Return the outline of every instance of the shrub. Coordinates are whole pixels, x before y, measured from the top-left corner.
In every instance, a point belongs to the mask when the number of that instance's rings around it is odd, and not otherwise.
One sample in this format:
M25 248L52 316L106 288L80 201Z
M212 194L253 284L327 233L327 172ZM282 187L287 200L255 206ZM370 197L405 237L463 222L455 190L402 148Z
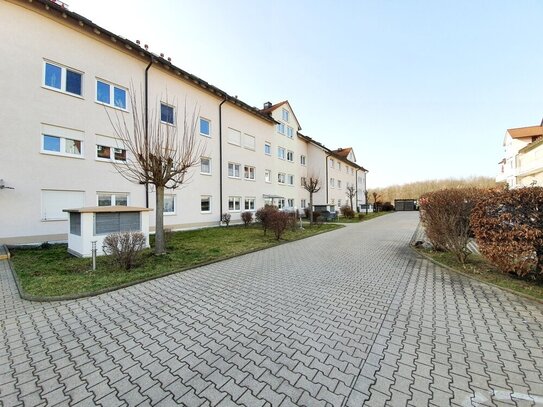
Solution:
M113 233L106 236L103 243L103 249L106 254L110 256L119 267L125 270L129 270L135 266L139 260L141 252L145 246L146 240L144 234L140 232L119 232L117 233Z
M226 227L228 227L231 219L231 214L225 213L223 213L221 218L222 222L226 224Z
M365 216L365 214L361 213L359 213L358 216L359 221L363 220L363 219Z
M349 219L353 219L355 215L355 211L348 205L345 205L340 207L340 211L343 216Z
M391 202L385 202L380 206L380 210L383 211L389 212L390 211L394 211L395 209Z
M271 213L268 220L269 229L273 230L274 233L277 240L279 240L282 236L291 222L292 217L286 212L282 212L277 210Z
M270 229L270 223L269 225L271 215L276 212L278 212L278 208L272 205L266 205L262 208L258 209L255 215L256 220L261 224L264 231L264 234L266 234L267 230Z
M245 227L247 227L253 220L253 213L249 211L246 211L241 214L241 218L243 222Z
M530 187L518 189L493 191L482 197L473 211L471 219L472 227L481 253L503 272L512 272L522 277L531 274L538 278L543 277L543 187Z
M420 201L421 213L421 220L425 228L427 237L436 250L449 251L453 253L462 264L464 264L470 252L467 248L471 233L470 224L470 216L478 195L482 191L472 188L465 188L461 189L445 189L429 193L421 197Z

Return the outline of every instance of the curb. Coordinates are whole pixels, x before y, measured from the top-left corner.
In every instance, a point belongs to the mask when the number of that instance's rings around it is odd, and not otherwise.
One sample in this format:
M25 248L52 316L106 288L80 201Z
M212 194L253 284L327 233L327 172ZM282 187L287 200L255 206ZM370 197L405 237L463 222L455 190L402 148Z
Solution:
M346 226L337 223L338 229L320 231L310 236L306 236L290 241L281 241L271 246L260 248L237 254L201 263L166 272L162 274L145 278L115 286L94 291L90 291L72 295L49 296L45 297L28 294L24 289L10 259L8 259L8 266L15 281L20 296L23 300L38 302L56 302L61 301L76 300L95 296L115 291L138 284L165 277L182 272L202 267L234 258L261 251L274 248L281 245L303 240L340 229Z
M422 257L443 268L461 275L471 279L491 286L502 290L507 292L518 296L528 300L531 300L540 304L543 304L543 300L533 296L504 287L498 285L484 280L476 277L476 276L461 271L444 264L419 251L411 245L410 246L413 252Z

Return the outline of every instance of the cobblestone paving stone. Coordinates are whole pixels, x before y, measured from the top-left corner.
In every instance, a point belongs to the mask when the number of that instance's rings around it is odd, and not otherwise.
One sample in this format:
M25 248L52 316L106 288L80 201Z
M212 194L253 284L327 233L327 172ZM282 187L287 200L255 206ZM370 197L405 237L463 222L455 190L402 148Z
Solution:
M436 406L543 405L543 306L439 268L412 253L407 245L417 225L417 213L398 213L307 239L87 299L44 304L20 300L6 262L0 262L0 404L7 406L141 406L237 406L383 406Z

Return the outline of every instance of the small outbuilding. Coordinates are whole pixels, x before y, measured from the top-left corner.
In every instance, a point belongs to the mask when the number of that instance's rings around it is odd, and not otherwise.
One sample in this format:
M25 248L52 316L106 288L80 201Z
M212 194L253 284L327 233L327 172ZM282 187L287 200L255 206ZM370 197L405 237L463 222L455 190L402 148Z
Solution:
M416 211L417 209L417 200L415 199L395 199L394 201L394 205L395 211Z
M124 206L97 206L62 210L69 213L68 252L78 257L92 257L92 242L96 242L97 255L104 255L103 246L103 240L108 234L117 232L134 231L142 232L146 239L146 247L149 247L149 213L152 209L147 208Z

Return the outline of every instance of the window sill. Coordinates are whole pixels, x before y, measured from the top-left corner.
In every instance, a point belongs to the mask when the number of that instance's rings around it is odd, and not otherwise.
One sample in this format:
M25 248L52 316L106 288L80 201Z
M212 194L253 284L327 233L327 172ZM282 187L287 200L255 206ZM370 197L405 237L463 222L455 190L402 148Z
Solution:
M213 213L210 211L201 211L200 213L204 215L208 215Z
M68 219L55 218L47 219L43 219L42 217L41 222L53 222L64 221L68 221Z
M41 87L46 90L52 91L58 93L73 97L79 99L84 100L84 97L81 95L74 94L63 90L51 87L44 85L41 86Z
M99 100L95 100L95 103L102 106L107 107L112 109L121 111L127 113L129 113L129 111L125 108L118 107L113 105L98 101Z
M166 122L161 120L160 123L164 125L172 127L176 127L174 123Z
M256 179L254 179L244 178L245 182L246 181L256 182Z
M175 216L176 214L175 212L171 213L173 212L167 212L169 213L164 212L163 215L164 216Z
M116 164L125 164L127 163L126 159L125 161L118 160L115 160L103 158L97 158L99 157L95 158L95 161L100 162Z
M200 172L200 175L208 176L212 176L212 174L210 173L206 173Z
M202 133L200 133L200 136L208 138L211 138L211 135L206 134Z
M40 151L41 154L47 155L60 157L78 159L83 160L85 159L83 155L74 155L63 153L53 152L45 150Z
M239 177L228 176L229 179L241 180L241 178Z

